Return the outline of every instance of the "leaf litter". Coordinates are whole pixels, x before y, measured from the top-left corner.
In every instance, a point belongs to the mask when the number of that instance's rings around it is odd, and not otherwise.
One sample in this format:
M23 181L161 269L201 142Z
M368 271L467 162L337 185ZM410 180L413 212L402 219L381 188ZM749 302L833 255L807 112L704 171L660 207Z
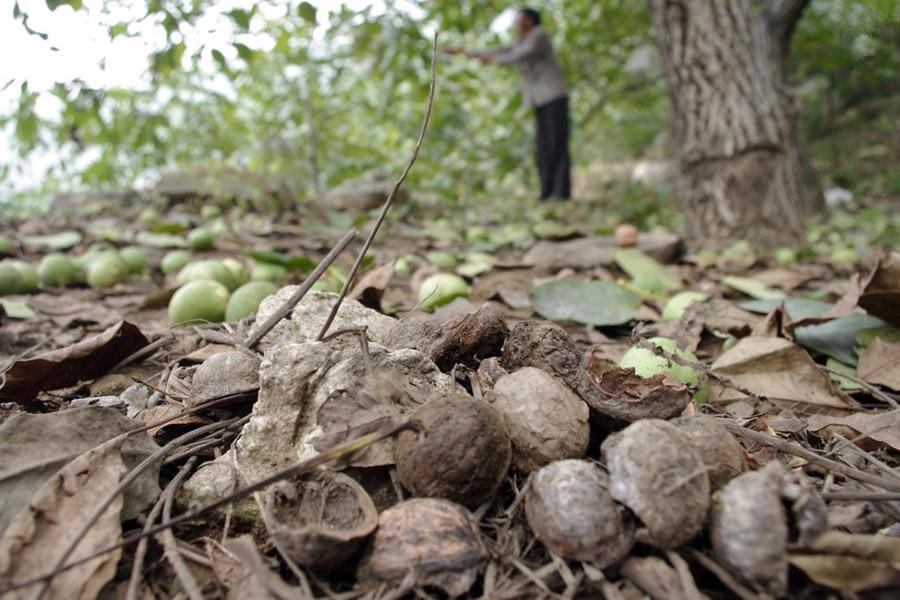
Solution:
M0 438L0 595L26 598L46 584L46 597L97 598L127 584L148 597L168 598L179 592L215 597L565 597L646 594L676 598L854 594L898 585L897 533L900 508L897 341L885 326L897 323L897 252L887 252L840 287L828 280L844 275L822 260L782 268L744 244L718 261L691 261L673 233L639 233L636 248L618 249L615 239L584 228L592 208L574 204L564 223L538 222L488 230L488 241L466 242L466 226L408 213L383 242L371 245L377 267L349 276L370 257L359 251L354 214L335 212L326 228L315 231L297 216L237 215L202 257L283 267L282 291L263 301L257 315L232 323L170 327L164 314L173 284L158 268L167 247L188 247L183 231L204 221L182 206L173 231L141 229L131 214L121 216L121 237L147 249L151 271L109 292L72 287L4 298L4 306L27 308L0 328L4 368ZM402 270L400 263L426 265L431 249L466 257L460 272L471 285L472 295L427 316L416 310L417 283L437 269ZM33 263L52 246L82 257L99 232L57 222L24 247ZM699 373L697 383L685 384L662 372L644 378L616 363L630 347L643 348ZM659 321L666 300L681 289L702 292L678 319ZM349 229L347 241L321 269L337 293L310 289L320 257ZM697 359L646 342L664 336ZM77 535L82 537L61 569L52 568ZM94 389L115 408L91 407ZM342 253L349 244L358 252L355 262ZM143 535L138 556L130 548Z

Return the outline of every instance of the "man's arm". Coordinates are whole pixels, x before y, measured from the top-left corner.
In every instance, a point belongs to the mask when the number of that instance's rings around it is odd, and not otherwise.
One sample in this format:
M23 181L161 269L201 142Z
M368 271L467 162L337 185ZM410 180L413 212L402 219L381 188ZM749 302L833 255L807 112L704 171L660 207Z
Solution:
M498 49L493 55L495 62L502 65L513 65L525 60L541 57L553 51L549 36L541 27L533 30L523 39L514 45Z

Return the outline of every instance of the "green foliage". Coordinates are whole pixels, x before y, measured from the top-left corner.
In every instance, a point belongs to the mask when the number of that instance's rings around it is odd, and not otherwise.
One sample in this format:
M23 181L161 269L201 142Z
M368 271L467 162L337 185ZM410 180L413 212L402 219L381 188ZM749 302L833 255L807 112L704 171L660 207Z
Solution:
M425 3L386 3L385 8L336 8L337 3L269 0L225 8L212 0L146 0L145 21L163 41L146 56L152 86L98 89L81 80L62 81L47 91L35 91L27 81L19 81L19 102L0 122L22 158L42 148L58 149L61 164L49 173L46 187L74 181L94 188L120 188L175 164L226 164L276 177L301 198L366 172L396 173L405 162L419 126L428 88L431 32L440 29L442 45L481 47L503 43L512 33L496 31L495 18L520 4L509 0L436 0ZM633 0L549 0L540 6L572 89L573 154L579 164L628 159L645 153L666 125L668 102L646 6ZM437 97L427 144L410 179L413 184L462 201L501 195L534 181L532 116L520 101L518 76L513 70L440 55ZM900 72L900 10L894 0L816 0L798 24L792 48L792 78L803 101L804 130L819 135L835 129L841 114L899 90ZM658 209L671 204L672 192L633 185L601 195L622 218L643 226L672 225L677 217ZM64 6L106 19L110 13L78 0L44 0L51 10ZM890 195L900 190L900 173L887 169L870 191ZM197 47L210 18L231 35L225 40ZM134 21L106 22L110 38L138 36ZM28 26L28 4L15 2L13 14L31 34L47 37ZM44 94L62 107L56 114L36 111ZM839 156L841 145L836 142L814 154ZM86 166L68 167L77 156L92 158ZM889 118L873 125L887 130L896 124ZM835 173L843 166L835 158L830 166ZM0 165L0 176L8 172L10 165Z

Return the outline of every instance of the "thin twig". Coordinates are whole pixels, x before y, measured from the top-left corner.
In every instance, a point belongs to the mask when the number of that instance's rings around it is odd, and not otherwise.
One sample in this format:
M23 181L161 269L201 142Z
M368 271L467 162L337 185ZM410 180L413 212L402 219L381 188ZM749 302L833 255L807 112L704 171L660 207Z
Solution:
M141 582L143 570L143 565L146 553L146 549L148 544L148 538L143 538L139 543L136 549L125 600L138 600L138 587ZM152 508L148 516L143 529L146 530L150 528L162 510L165 497L165 490Z
M392 188L385 201L378 217L355 261L336 301L317 338L320 342L324 338L333 322L342 303L354 282L356 276L368 250L393 204L396 195L409 173L417 158L430 121L436 85L436 62L438 32L434 33L431 62L431 79L425 114L416 143L411 156L403 172Z
M327 463L345 458L374 444L404 431L420 429L418 423L410 420L387 429L374 432L338 445L313 457L281 471L267 478L204 505L193 508L171 519L126 537L120 542L97 551L66 564L60 564L46 573L21 581L12 583L0 591L0 597L14 590L50 580L62 572L153 535L191 520L210 511L243 499L279 481L301 475Z
M139 360L153 353L160 348L176 340L174 336L170 331L163 336L126 357L109 370L109 372L114 372Z
M713 574L741 600L758 600L759 596L739 582L726 570L713 560L704 554L694 549L688 549L690 556L706 569Z
M185 593L190 600L203 600L204 598L201 588L182 558L176 539L170 528L159 534L158 538L164 549L165 556L172 567ZM196 457L192 457L188 462L185 468L181 470L167 487L164 493L163 516L164 522L171 519L171 510L175 494L192 466L196 461Z
M820 367L827 372L847 379L852 382L860 386L877 399L889 405L895 409L900 409L900 403L881 391L875 386L858 377L840 370L826 366L820 365Z
M719 422L727 429L735 434L751 440L771 446L782 452L803 458L809 462L815 464L835 473L873 485L888 491L900 492L900 483L868 473L854 467L822 457L799 445L770 435L755 431L725 419L720 419Z
M245 345L251 349L256 346L263 337L279 322L289 314L318 280L325 271L356 237L359 232L355 229L350 229L338 242L332 249L319 263L316 267L303 281L295 292L269 319L260 326L254 329L248 337Z
M826 491L820 492L821 497L826 500L839 501L860 501L883 502L889 502L900 501L900 492L875 492L864 490L858 491Z

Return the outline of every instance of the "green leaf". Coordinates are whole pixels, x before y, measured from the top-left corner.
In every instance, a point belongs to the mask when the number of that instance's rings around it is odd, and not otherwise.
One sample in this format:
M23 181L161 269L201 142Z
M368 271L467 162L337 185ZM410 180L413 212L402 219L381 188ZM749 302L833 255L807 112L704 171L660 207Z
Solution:
M51 11L55 11L58 7L63 6L69 6L75 10L79 10L82 8L83 4L82 0L46 0L46 5Z
M82 240L82 235L76 231L65 231L54 234L47 235L27 236L20 239L26 245L44 249L60 251L69 249L79 244Z
M879 338L886 342L896 342L900 341L900 328L893 326L886 326L867 329L863 329L858 332L856 337L858 349L862 350L868 348L875 339Z
M855 391L863 389L861 385L843 376L830 372L829 375L832 380L839 384L842 389L849 391ZM854 368L833 358L827 358L826 366L836 371L842 372L848 375L855 376L856 372Z
M282 253L275 251L250 250L245 251L245 255L258 262L263 263L279 265L287 268L289 263L289 257Z
M236 41L233 45L237 51L240 57L248 63L254 60L256 53L257 52L245 44Z
M749 296L760 300L769 299L780 299L786 296L783 292L773 289L758 281L751 278L734 276L727 276L722 279L722 283L733 289Z
M634 319L641 304L640 296L614 283L602 281L582 281L571 279L562 279L543 284L532 291L532 299L535 310L546 319L560 321L571 321L600 326L622 324Z
M640 250L635 248L617 250L614 257L618 266L636 282L643 282L644 285L637 286L643 289L647 286L653 288L646 291L672 291L680 289L682 286L680 281L668 273L660 263Z
M854 366L858 363L858 358L855 348L858 333L862 330L887 325L883 320L867 315L856 314L829 321L825 323L797 328L794 333L797 343L808 349L815 350L849 365Z
M740 308L752 312L762 314L767 314L779 306L783 305L789 318L794 321L824 314L834 306L830 303L802 298L778 298L780 299L746 301L738 304Z
M226 13L235 23L240 29L246 30L249 28L251 19L253 15L253 10L234 9Z
M4 299L0 299L0 304L8 318L21 320L33 318L36 316L33 310L24 303L19 301Z
M317 11L316 7L309 2L304 1L299 4L298 9L298 15L304 20L311 24L316 24L316 15Z

